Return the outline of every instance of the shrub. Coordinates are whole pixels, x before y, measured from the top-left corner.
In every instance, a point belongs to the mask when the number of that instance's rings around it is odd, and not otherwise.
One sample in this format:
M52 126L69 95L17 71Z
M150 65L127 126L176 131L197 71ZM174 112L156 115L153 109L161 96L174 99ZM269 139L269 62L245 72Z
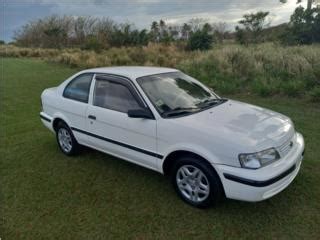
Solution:
M188 41L187 45L187 49L192 51L195 50L206 50L210 49L213 42L213 36L208 33L209 32L203 29L204 30L197 30L195 33L191 34L191 36Z
M311 101L316 102L320 102L320 86L316 87L312 90L309 92L310 98L311 96Z
M5 57L37 57L48 61L66 64L73 67L82 68L121 65L136 65L159 66L178 68L203 82L222 94L243 93L255 93L262 96L269 96L277 94L284 94L290 96L298 96L307 93L311 96L311 93L316 95L318 90L314 90L319 82L320 76L320 45L285 47L281 45L269 43L246 47L234 44L218 46L208 51L188 51L180 50L173 44L165 45L153 43L142 47L133 47L111 48L107 50L103 50L99 53L91 50L69 49L62 49L22 48L11 45L4 45L0 46L0 56Z
M221 81L218 85L216 89L213 89L219 93L224 94L234 94L240 91L238 91L238 86L237 86L233 83L230 81L231 82L225 81Z
M252 88L254 92L255 93L262 97L267 97L275 94L276 93L276 89L273 84L267 83L266 83L262 80L258 80L254 82Z
M129 50L128 53L129 57L131 58L133 62L137 63L138 65L142 65L146 62L147 58L146 54L143 48L130 48L132 49L127 49Z
M100 53L102 51L103 47L102 45L95 36L89 36L86 40L84 44L81 49L86 50L93 50L98 53Z
M283 93L291 97L295 97L299 96L303 92L305 88L304 87L304 83L302 81L296 80L292 80L285 83L282 83L281 90L282 88Z

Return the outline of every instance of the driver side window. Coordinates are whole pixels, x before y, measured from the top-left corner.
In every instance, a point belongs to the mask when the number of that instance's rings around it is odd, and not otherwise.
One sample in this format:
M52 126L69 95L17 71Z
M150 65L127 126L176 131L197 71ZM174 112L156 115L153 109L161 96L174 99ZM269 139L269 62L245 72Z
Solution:
M128 112L128 110L138 109L142 108L140 106L132 94L128 87L123 84L112 81L96 79L95 90L93 102L93 105L101 107L108 109L126 113Z

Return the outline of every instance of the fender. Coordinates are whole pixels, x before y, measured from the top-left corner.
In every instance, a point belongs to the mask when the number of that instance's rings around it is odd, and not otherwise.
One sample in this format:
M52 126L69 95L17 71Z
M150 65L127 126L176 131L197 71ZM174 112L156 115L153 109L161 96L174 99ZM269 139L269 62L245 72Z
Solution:
M71 127L71 123L69 119L62 113L60 112L56 112L53 116L53 123L54 121L54 120L58 118L62 120L70 127Z
M60 119L66 123L70 128L71 126L71 122L65 115L60 112L58 112L54 114L52 124L52 130L53 128L53 124L56 119Z
M160 160L159 163L158 168L163 174L163 162L164 164L166 158L172 153L176 151L186 151L191 152L198 155L203 158L207 160L211 165L216 164L221 164L222 162L221 160L210 151L203 147L199 145L196 145L188 143L183 142L178 144L173 145L165 152L163 160Z

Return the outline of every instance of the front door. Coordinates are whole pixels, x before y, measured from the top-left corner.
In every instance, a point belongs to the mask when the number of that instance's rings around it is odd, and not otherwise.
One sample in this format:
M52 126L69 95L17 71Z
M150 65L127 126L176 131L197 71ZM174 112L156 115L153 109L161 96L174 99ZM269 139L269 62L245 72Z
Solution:
M127 112L131 109L137 109L145 107L144 103L131 82L127 79L119 77L101 76L97 75L94 81L94 85L92 103L88 105L87 116L87 128L89 132L89 140L92 146L109 153L126 159L149 168L156 169L157 165L157 160L162 157L156 153L156 119L149 119L129 118Z

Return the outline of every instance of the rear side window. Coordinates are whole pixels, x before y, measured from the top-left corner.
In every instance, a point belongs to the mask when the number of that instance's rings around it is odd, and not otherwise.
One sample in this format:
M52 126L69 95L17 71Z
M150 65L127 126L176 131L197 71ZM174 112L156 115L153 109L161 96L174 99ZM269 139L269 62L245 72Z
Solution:
M87 73L89 74L83 74L73 79L66 87L64 91L63 96L70 99L76 100L81 102L88 103L89 93L91 83L93 75L92 73Z
M94 99L93 100L93 105L117 111L127 113L128 110L137 109L141 108L139 104L134 97L128 87L120 83L112 82L114 81L100 80L96 79Z

